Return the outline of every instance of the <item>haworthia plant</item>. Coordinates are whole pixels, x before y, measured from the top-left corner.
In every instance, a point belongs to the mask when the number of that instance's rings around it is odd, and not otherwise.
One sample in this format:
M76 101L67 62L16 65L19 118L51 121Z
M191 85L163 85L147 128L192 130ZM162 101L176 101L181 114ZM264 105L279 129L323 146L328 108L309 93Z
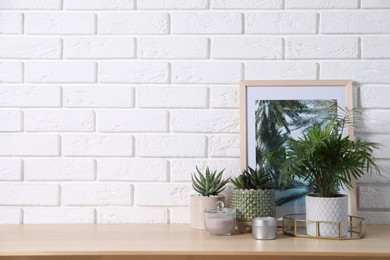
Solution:
M218 195L220 193L225 189L225 185L229 182L230 178L226 179L223 179L223 174L224 170L218 172L217 170L212 171L207 167L204 174L196 167L197 175L196 173L192 174L192 187L193 187L195 191L204 196Z

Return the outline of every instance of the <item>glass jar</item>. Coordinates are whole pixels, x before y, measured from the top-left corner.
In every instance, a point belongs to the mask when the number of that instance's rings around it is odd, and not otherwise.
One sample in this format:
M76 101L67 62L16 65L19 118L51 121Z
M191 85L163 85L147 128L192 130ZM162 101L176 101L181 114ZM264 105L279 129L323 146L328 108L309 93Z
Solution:
M206 209L204 212L204 220L206 232L207 230L210 235L218 236L231 235L235 228L236 222L236 209L228 208L224 208L224 203L221 201L217 201L215 209Z

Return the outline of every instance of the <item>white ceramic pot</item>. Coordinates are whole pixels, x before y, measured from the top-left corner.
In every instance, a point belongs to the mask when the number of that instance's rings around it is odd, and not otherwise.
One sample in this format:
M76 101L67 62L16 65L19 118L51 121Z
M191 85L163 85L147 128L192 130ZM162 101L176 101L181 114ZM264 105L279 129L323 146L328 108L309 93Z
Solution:
M190 197L190 224L191 228L196 229L205 229L204 222L204 210L207 209L214 209L215 207L216 202L219 201L225 202L225 199L223 195L213 196L197 196L195 195Z
M337 197L325 198L320 197L313 195L306 195L306 220L313 221L336 222L348 222L348 197L345 195L341 195ZM339 228L338 224L330 223L321 223L319 226L318 235L321 236L333 237L346 236L348 229L348 223L343 223L340 229L341 233L339 235ZM312 236L316 236L317 232L317 227L316 223L307 222L306 229L307 227L307 233Z

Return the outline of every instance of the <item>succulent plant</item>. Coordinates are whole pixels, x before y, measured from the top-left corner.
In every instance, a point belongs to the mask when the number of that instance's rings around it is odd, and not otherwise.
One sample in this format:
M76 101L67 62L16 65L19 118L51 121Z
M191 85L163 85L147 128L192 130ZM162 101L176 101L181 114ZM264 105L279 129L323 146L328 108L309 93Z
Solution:
M230 178L228 179L222 179L224 170L217 172L217 170L213 171L212 171L207 167L204 174L196 167L197 174L192 174L192 186L196 192L197 192L204 196L217 195L222 192L225 188L225 185L229 182Z
M234 185L237 189L242 189L265 190L272 189L273 185L271 177L267 174L265 173L264 169L260 168L259 170L255 170L248 166L248 170L243 170L242 174L237 177L236 178L231 180Z

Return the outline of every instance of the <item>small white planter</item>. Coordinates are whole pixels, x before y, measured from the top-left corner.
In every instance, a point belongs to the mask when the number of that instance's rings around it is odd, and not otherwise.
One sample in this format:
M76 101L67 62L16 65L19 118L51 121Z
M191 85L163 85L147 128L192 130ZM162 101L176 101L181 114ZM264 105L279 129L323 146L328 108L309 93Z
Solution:
M306 195L306 220L313 221L333 222L348 221L348 197L345 195L341 195L338 197L324 198L311 195ZM339 237L339 225L332 223L321 223L319 226L318 235L320 236L335 237ZM316 223L307 222L307 233L312 236L317 236L317 228ZM348 226L345 222L340 229L341 231L340 236L347 236Z
M204 210L207 209L214 209L217 201L221 201L225 203L225 199L223 195L213 196L197 196L195 195L190 197L190 224L191 228L196 229L205 229L204 222Z

